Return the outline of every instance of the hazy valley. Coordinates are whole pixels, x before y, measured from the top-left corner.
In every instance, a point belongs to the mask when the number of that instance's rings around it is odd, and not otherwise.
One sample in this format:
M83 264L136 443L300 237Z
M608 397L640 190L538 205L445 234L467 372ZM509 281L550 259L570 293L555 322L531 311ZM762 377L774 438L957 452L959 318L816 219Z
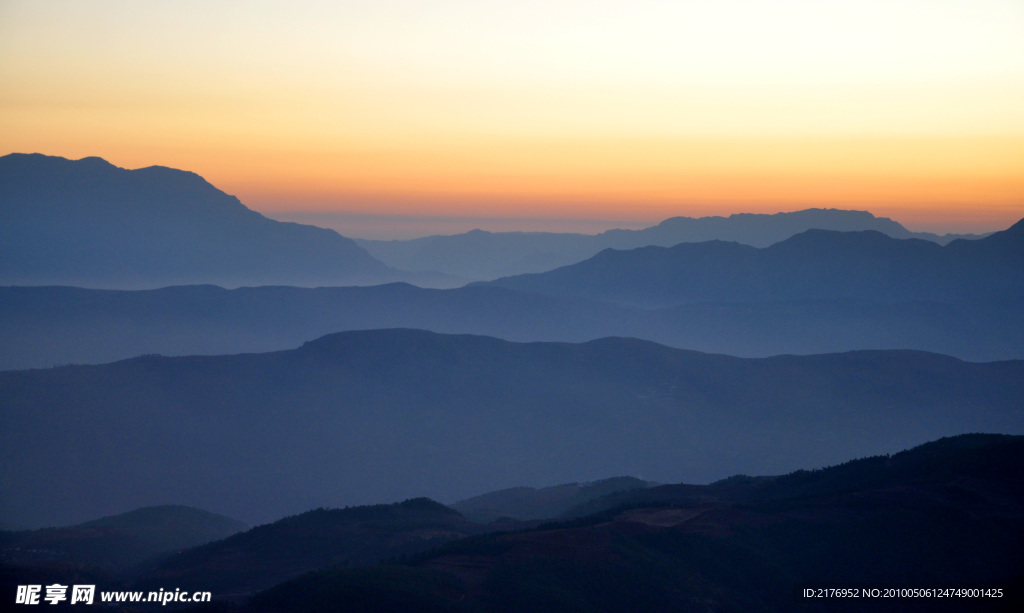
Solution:
M95 157L79 160L16 154L0 158L0 498L0 581L6 593L27 582L90 581L113 588L209 590L230 611L319 611L345 601L367 611L451 611L792 611L795 589L834 584L983 585L1007 590L1006 604L1022 595L1024 382L1024 221L982 236L919 234L868 212L818 209L775 214L670 219L646 229L583 234L474 232L401 241L353 240L330 230L269 220L192 173L159 167L125 171ZM877 610L907 610L907 600L893 600Z
M585 261L546 272L444 290L424 288L425 273L390 269L335 232L265 219L190 173L163 169L125 172L93 158L76 162L41 156L6 156L0 165L0 193L3 197L0 280L13 285L0 288L0 369L34 368L74 363L99 363L146 354L222 354L289 349L323 335L344 330L402 327L493 336L507 340L580 342L611 336L640 338L680 348L748 357L871 349L916 349L980 361L1024 358L1024 228L1021 224L980 239L939 243L880 234L911 235L896 224L864 213L819 210L777 215L667 221L663 226L710 227L701 237L726 236L761 244L779 236L782 241L761 248L721 240L605 251ZM336 287L353 281L355 275L365 284L405 279L419 284ZM816 223L825 227L875 228L861 231L806 230ZM113 228L108 217L125 209L134 213ZM229 290L198 283L256 286ZM182 283L189 285L148 290L129 289ZM758 240L752 235L760 223L769 227ZM482 256L466 253L464 261L479 261ZM544 240L557 242L567 237L553 234ZM73 283L84 287L38 287ZM61 180L42 181L47 172Z

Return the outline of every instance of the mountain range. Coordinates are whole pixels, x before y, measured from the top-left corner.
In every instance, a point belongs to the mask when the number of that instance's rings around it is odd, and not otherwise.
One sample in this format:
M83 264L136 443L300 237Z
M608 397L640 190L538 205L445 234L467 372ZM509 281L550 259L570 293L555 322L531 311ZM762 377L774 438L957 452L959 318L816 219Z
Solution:
M545 610L592 612L635 611L862 611L1012 611L1024 601L1024 566L1018 552L1024 543L1024 436L970 434L940 439L898 453L865 457L818 469L759 476L736 475L707 485L680 483L652 486L627 477L547 488L517 488L474 497L469 501L534 500L536 510L554 499L582 498L582 505L544 521L478 523L428 498L356 507L315 509L246 530L238 522L187 507L171 506L142 509L65 528L1 534L0 587L5 595L32 581L94 582L105 589L211 591L217 601L196 610L307 612L326 610L339 601L363 611L511 612ZM127 544L161 550L142 564L124 564L127 554L138 554ZM858 590L857 598L822 597L821 588ZM899 595L901 589L928 590L929 595Z
M169 556L148 572L139 584L141 589L158 589L161 585L198 586L226 598L267 588L302 573L335 566L365 566L402 556L421 552L451 540L481 534L488 531L487 527L468 520L454 510L426 498L419 498L397 503L333 509L316 509L267 524Z
M302 286L372 284L402 280L430 281L438 276L405 274L385 266L349 239L319 227L273 221L245 207L237 198L225 194L194 173L156 166L134 170L121 169L97 157L73 160L36 154L12 154L0 157L0 283L15 285L69 285L103 288L139 289L182 284L210 283L230 287L246 285L293 285Z
M1024 219L1007 229L977 240L955 240L944 246L917 239L894 239L876 231L852 232L809 230L763 249L727 242L682 243L672 247L646 247L625 251L609 249L584 262L542 273L509 277L492 281L491 285L539 293L576 296L650 308L701 302L749 302L753 301L858 299L885 303L919 301L958 302L1024 298Z
M1019 554L1024 541L1024 494L1018 474L1024 469L1024 440L1020 437L975 434L942 439L897 454L869 457L814 471L801 471L777 477L737 477L706 486L681 485L635 490L648 498L568 521L455 541L396 564L325 569L292 579L251 598L242 611L302 612L324 610L337 602L358 603L362 612L405 610L466 613L670 611L775 612L802 611L1014 611L1024 603L1024 565ZM824 589L848 590L840 598ZM672 488L687 495L671 497Z
M409 326L444 333L482 334L515 341L584 341L610 336L630 336L682 348L748 357L794 353L807 354L866 349L916 349L981 361L1024 358L1024 221L1008 229L977 240L956 240L944 246L916 239L894 239L876 232L808 231L763 249L718 241L620 251L607 250L585 262L540 274L514 277L448 290L424 289L404 284L339 288L258 287L227 290L210 286L173 287L147 291L111 291L58 287L0 287L0 370L74 363L95 363L154 353L172 355L233 353L284 349L335 331Z
M0 590L17 585L17 577L46 575L51 581L74 581L85 576L112 589L117 586L154 591L166 585L214 591L219 599L237 599L309 571L338 566L367 566L429 550L454 540L492 532L534 527L541 522L522 522L506 517L496 522L478 520L424 497L396 503L339 508L318 508L249 529L240 522L193 508L173 505L148 507L67 527L0 532ZM540 519L558 516L565 510L623 490L650 485L634 478L620 477L587 484L567 484L545 488L520 488L481 495L460 503L479 510L481 502L492 510L505 504L515 513Z
M455 501L481 492L523 485L589 481L610 474L627 474L658 482L705 482L736 473L778 473L907 446L966 431L1024 432L1024 361L969 363L938 355L905 351L872 351L825 355L744 359L679 350L633 339L610 338L581 344L508 342L490 338L399 329L332 334L293 350L260 354L172 358L147 356L110 364L0 373L0 521L27 526L65 524L129 508L173 502L208 509L252 524L315 507L360 504L424 496Z
M206 589L227 600L196 611L318 611L341 606L366 611L708 611L895 610L1019 610L1024 587L1024 488L1024 221L986 236L920 235L866 212L817 209L769 215L669 219L651 228L588 235L476 232L408 241L353 241L333 231L267 219L192 173L160 167L126 171L95 157L79 160L17 154L0 157L0 363L0 591L9 604L16 586L53 582L96 584L103 589ZM864 587L985 588L984 599L808 600L807 588Z
M317 286L366 285L405 281L428 287L456 287L466 282L548 270L586 260L606 248L629 249L652 245L671 246L683 242L723 240L764 247L810 229L849 231L875 230L896 238L920 238L941 243L969 235L939 235L910 232L896 222L859 211L814 209L770 215L752 214L697 218L674 217L644 230L612 230L596 235L545 233L492 233L478 230L455 236L434 236L406 241L349 240L333 231L307 225L275 221L256 213L194 173L157 166L133 170L121 169L95 156L76 160L37 154L10 154L0 158L0 283L15 285L67 285L96 288L140 289L189 284L212 284L227 287L266 285Z
M874 230L895 238L917 238L944 244L959 238L979 238L979 235L939 235L910 231L891 219L876 217L869 212L831 209L809 209L775 214L734 214L727 217L673 217L651 227L640 230L613 229L596 235L535 232L507 232L495 233L479 230L451 236L431 236L407 240L378 240L356 239L357 243L377 258L391 266L405 270L437 271L468 280L490 280L500 277L545 271L583 261L606 249L628 250L648 246L672 246L685 242L728 241L759 247L765 247L811 229L818 229L848 232Z
M26 369L78 363L102 363L147 354L178 355L247 353L286 349L335 331L399 327L493 336L507 340L581 342L609 336L635 337L677 347L746 357L824 353L862 349L917 349L978 361L1024 358L1024 311L1019 301L878 303L860 300L819 300L748 303L703 303L650 310L575 297L539 295L496 287L472 287L437 291L396 283L377 287L315 288L258 287L227 290L211 286L185 286L133 292L56 287L0 287L0 369Z
M734 476L706 485L680 483L651 486L627 477L538 489L518 488L474 496L470 501L532 499L541 507L555 498L580 497L583 505L545 521L477 523L429 498L345 509L316 509L248 529L231 520L182 506L143 509L66 528L0 533L0 586L5 594L45 573L47 580L96 583L104 588L150 591L171 584L184 591L209 590L217 601L196 610L314 612L340 602L364 611L510 612L548 610L592 612L633 611L951 611L1015 611L1023 600L1024 565L1019 555L1024 539L1024 436L969 434L940 439L893 454L874 455L819 469L776 475ZM820 588L858 589L857 599L822 598ZM139 547L161 550L142 564L125 562ZM899 589L929 590L930 595L900 596Z

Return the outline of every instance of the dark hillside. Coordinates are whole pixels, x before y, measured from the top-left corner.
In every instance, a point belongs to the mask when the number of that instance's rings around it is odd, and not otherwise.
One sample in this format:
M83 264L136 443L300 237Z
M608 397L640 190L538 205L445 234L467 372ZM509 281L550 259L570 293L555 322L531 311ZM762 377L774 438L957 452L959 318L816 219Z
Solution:
M1024 464L1024 438L974 435L948 439L892 456L861 460L818 471L800 472L772 480L778 487L762 491L760 479L748 480L749 491L733 480L734 495L743 502L718 497L721 486L690 486L704 492L701 500L623 507L572 522L544 526L534 530L466 539L417 557L404 566L329 571L301 577L260 594L248 606L251 611L314 611L332 602L360 602L373 611L396 598L413 610L499 612L550 610L586 612L653 611L1012 611L1024 603L1024 561L1019 554L1024 543L1024 505L1019 476ZM805 597L804 589L854 588L858 597ZM931 591L911 597L884 592L895 587ZM813 482L828 486L814 492L804 486ZM877 597L864 589L879 589Z
M339 509L318 509L260 526L228 538L192 549L167 559L137 583L140 589L156 589L160 586L173 585L182 589L211 591L221 596L239 595L266 588L301 573L334 565L355 566L375 564L394 557L422 551L450 540L484 532L483 527L468 521L451 509L427 499L413 499L401 503Z

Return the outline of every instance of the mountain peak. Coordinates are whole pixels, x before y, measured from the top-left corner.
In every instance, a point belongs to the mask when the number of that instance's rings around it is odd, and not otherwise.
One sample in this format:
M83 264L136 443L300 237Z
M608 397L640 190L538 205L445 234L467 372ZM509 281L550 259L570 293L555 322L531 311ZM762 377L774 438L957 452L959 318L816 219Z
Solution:
M38 154L11 154L0 159L0 254L0 283L19 285L69 285L123 289L151 288L172 285L209 283L224 286L255 285L347 285L395 280L394 273L349 239L318 227L273 221L244 206L236 197L226 194L195 173L161 166L129 170L112 165L98 156L75 160Z
M88 156L77 160L77 163L85 165L89 165L95 167L104 167L119 168L102 158L97 156Z
M0 157L0 164L8 164L31 165L37 166L42 165L73 165L83 167L88 167L96 169L101 168L109 168L120 169L103 158L96 156L87 156L76 160L59 156L53 156L40 153L22 153L14 152Z

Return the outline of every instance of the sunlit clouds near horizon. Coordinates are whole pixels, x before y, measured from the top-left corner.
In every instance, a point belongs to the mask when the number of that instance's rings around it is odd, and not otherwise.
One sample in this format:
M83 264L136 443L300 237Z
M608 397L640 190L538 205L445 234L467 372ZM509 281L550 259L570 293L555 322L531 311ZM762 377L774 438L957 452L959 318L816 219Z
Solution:
M915 228L942 231L999 229L1024 215L1024 4L1010 0L569 2L411 1L337 2L62 2L0 1L0 153L37 152L75 158L96 154L128 169L157 164L193 170L258 211L389 216L655 221L672 215L771 212L818 206L867 209Z

